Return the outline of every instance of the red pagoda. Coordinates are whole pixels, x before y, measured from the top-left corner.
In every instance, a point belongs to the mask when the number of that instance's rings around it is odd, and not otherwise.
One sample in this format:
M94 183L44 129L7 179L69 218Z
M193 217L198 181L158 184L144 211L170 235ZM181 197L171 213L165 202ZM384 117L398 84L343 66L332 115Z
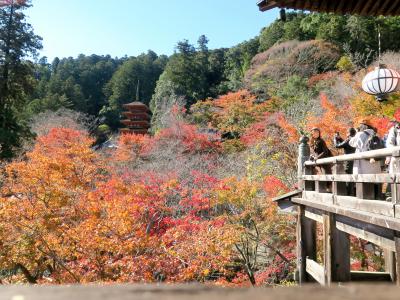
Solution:
M125 111L122 114L126 119L121 120L121 123L127 127L120 129L121 133L147 134L151 125L150 123L151 119L151 112L147 105L140 102L131 102L133 103L124 104L123 107Z

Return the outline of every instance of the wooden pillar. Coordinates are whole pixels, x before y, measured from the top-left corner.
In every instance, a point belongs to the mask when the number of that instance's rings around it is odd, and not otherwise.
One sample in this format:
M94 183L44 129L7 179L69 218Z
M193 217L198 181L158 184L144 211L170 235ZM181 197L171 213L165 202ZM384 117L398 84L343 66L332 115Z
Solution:
M341 231L336 228L336 218L334 214L330 213L326 213L324 216L324 261L326 273L326 281L328 285L332 282L347 282L351 280L350 265L350 241L349 234ZM336 204L336 196L347 195L348 190L345 182L332 182L332 192L334 196L334 201ZM332 168L332 172L334 175L339 174L346 174L343 165L336 162Z
M389 273L390 275L391 281L396 282L396 261L395 252L386 249L384 250L385 268L385 272Z
M298 280L300 284L304 284L306 282L312 281L311 276L307 275L306 268L306 258L308 257L309 259L316 260L316 255L317 251L316 246L316 221L312 220L305 217L305 206L299 206L298 209L297 232L297 256Z
M335 215L331 213L325 213L323 220L323 228L324 238L323 242L324 248L324 259L325 277L325 281L328 286L333 282L347 282L351 280L350 265L350 240L348 234L340 231L336 228Z
M399 287L400 285L400 232L397 232L396 230L394 239L395 243L395 259L396 277L396 282Z
M334 224L332 224L332 219L331 214L327 213L323 215L323 249L324 267L325 271L324 275L325 279L325 284L330 287L332 280L332 261L331 259L333 254L332 243L332 226L334 226Z

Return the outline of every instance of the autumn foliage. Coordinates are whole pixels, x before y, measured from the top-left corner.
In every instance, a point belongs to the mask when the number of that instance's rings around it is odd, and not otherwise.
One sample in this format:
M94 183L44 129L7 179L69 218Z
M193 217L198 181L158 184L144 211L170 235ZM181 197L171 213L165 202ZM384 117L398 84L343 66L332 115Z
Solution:
M313 127L319 127L328 143L335 132L344 134L348 127L357 124L357 118L369 117L382 136L387 130L390 118L399 114L391 108L381 115L370 115L367 101L357 115L353 110L360 105L356 97L342 108L325 94L320 95L320 111L309 114L302 124L297 124L279 108L281 99L262 101L248 91L242 90L194 104L188 117L181 109L172 109L168 127L159 130L154 136L127 134L116 136L111 147L96 150L92 147L94 140L84 131L65 128L53 128L46 134L38 137L32 149L19 159L6 164L3 174L0 201L0 268L4 283L171 282L210 282L225 286L241 286L275 284L292 280L295 267L295 220L289 216L280 215L272 198L290 191L296 185L297 146L301 134ZM380 267L372 262L375 258L366 252L365 245L360 242L354 246L354 252L362 258L361 267L366 270Z
M136 156L148 155L151 144L162 143L164 139L174 138L181 142L186 151L218 151L218 141L209 141L205 135L196 133L190 125L162 132L154 138L131 135L122 135L111 159L109 150L105 156L91 149L93 141L83 132L61 128L51 130L49 134L38 138L35 146L22 160L13 162L6 167L0 203L0 233L1 237L0 268L9 271L9 282L26 281L33 283L146 282L166 281L171 282L216 280L221 284L230 284L244 266L235 249L241 249L240 242L251 226L243 222L253 215L255 204L261 205L263 199L259 194L259 188L244 179L220 179L193 170L191 183L180 181L172 176L161 176L157 174L137 174L133 171L115 172L114 168L122 162L129 163ZM264 216L260 214L254 221L263 220Z

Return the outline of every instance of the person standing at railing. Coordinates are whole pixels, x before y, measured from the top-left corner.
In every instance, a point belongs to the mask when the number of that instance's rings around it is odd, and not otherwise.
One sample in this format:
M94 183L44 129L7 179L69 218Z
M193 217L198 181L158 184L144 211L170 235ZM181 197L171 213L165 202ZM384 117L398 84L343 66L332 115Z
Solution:
M327 146L325 141L321 138L321 132L319 128L313 128L311 131L310 147L311 153L310 159L311 161L315 161L319 159L330 157L332 157L332 153ZM331 173L331 166L329 165L324 165L320 167L315 168L318 173L327 174Z
M350 143L350 139L354 137L357 133L355 129L353 128L349 128L348 130L346 139L342 138L339 133L336 133L333 140L334 147L337 149L342 149L344 150L344 154L354 154L356 149L349 144ZM348 174L352 174L353 172L353 161L345 161L344 164L345 173Z
M350 140L349 144L356 149L355 153L365 152L367 151L380 149L384 147L383 143L377 135L377 130L373 126L369 120L365 119L360 122L359 130L356 135L352 138ZM363 159L354 161L353 170L353 174L378 174L382 172L381 167L381 162L374 159ZM382 198L382 184L374 184L375 195L375 199L378 199Z
M357 132L354 128L349 128L347 132L347 135L346 140L342 138L339 133L336 133L333 140L334 147L337 149L342 149L344 150L344 154L351 154L355 153L355 148L350 145L350 140L355 136ZM345 161L343 164L344 170L346 174L353 174L353 161ZM346 183L347 195L354 195L355 193L355 187L353 183L352 182L348 182Z
M355 153L365 152L371 150L371 142L376 135L376 131L372 125L369 120L365 119L360 122L359 129L356 135L349 140L349 145L355 148ZM369 160L363 159L354 161L353 170L353 174L376 174L381 173L381 166L380 162L373 159Z
M398 119L400 119L400 116L395 115L396 119L393 123L393 125L390 129L387 136L386 143L386 147L389 148L393 147L400 146L400 123ZM400 173L400 159L397 157L388 157L385 162L389 167L389 174Z
M396 120L392 121L393 126L390 128L386 138L385 145L388 148L399 146L400 146L400 124L399 122L400 116L399 114L395 114L395 119ZM397 157L387 157L385 163L386 166L388 166L388 170L389 174L391 174L400 173L400 159ZM392 191L391 186L392 185L388 184L386 190L386 200L391 202L392 198Z

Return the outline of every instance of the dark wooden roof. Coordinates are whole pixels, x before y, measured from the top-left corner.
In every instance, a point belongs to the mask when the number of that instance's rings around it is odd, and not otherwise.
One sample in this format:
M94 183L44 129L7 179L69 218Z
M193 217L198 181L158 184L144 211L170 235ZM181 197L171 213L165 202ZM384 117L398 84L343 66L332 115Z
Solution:
M297 196L303 192L300 190L294 190L296 191L292 191L288 193L277 197L272 199L272 201L277 202L283 200L289 199Z
M284 8L300 10L304 10L318 12L330 12L340 14L352 14L368 16L376 16L380 15L389 16L400 15L400 0L259 0L258 5L261 11L269 10L275 8Z
M302 191L300 190L296 190L283 195L282 195L273 199L272 200L277 203L278 206L281 212L289 214L296 214L297 210L296 205L292 202L292 198L302 197L301 196Z

